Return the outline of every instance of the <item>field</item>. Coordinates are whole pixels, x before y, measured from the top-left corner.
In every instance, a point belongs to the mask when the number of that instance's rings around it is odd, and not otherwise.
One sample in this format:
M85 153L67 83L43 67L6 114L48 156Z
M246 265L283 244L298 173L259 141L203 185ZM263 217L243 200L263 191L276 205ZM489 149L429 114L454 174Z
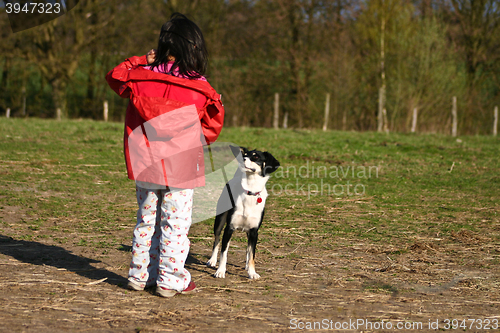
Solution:
M262 279L249 281L244 270L246 235L237 232L233 237L225 280L213 278L214 270L206 267L212 245L212 219L193 224L190 233L192 247L187 265L198 288L198 293L165 299L154 295L152 290L130 292L125 289L136 210L134 183L126 178L122 149L123 124L88 121L62 121L0 118L0 299L3 309L0 313L0 332L264 332L337 330L342 331L386 332L395 331L420 332L441 330L474 332L495 331L500 323L500 138L473 136L455 138L437 135L416 135L239 128L225 128L218 140L270 151L283 165L268 182L270 196L257 248L256 267Z

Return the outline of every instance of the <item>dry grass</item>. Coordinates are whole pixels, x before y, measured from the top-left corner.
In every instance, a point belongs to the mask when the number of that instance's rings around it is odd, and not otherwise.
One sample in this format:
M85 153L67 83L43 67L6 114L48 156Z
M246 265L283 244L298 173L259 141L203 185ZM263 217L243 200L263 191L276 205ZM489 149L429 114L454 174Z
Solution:
M243 140L242 145L269 150L286 166L300 167L306 161L327 165L384 165L378 178L363 179L368 191L362 196L313 195L299 191L271 195L257 248L256 268L262 279L249 281L244 270L246 236L236 233L231 244L226 279L213 279L214 270L206 267L212 245L212 224L210 220L192 225L190 235L192 247L187 265L198 288L197 293L164 299L154 295L152 290L131 293L125 289L135 208L133 185L125 179L120 148L121 125L90 122L56 123L36 120L7 122L1 120L0 126L7 137L0 139L0 298L4 308L0 315L1 327L10 332L227 332L288 331L294 324L326 321L339 322L361 319L373 322L423 323L424 332L430 321L439 320L442 329L446 318L498 320L500 276L498 170L497 141L479 138L464 138L468 146L440 137L394 136L400 145L387 144L387 138L368 133L273 132L261 129L257 136L252 129L227 130L221 139L229 142ZM305 184L318 184L321 179L312 177L272 178L269 185L299 181ZM265 147L264 135L280 137ZM384 331L359 327L358 331ZM319 149L309 147L313 140Z

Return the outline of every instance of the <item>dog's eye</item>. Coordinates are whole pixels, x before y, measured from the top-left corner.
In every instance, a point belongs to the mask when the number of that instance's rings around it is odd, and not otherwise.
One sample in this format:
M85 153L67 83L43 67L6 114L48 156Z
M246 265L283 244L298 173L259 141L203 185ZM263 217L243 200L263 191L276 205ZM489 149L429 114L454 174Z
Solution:
M259 156L255 154L253 154L250 158L250 160L254 162L259 160Z

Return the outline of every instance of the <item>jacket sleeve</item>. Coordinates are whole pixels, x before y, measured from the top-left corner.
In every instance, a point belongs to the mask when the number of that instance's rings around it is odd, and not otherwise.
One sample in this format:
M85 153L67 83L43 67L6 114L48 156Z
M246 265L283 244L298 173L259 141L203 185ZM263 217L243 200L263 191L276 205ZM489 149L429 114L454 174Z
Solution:
M221 131L223 126L225 110L220 99L214 100L207 105L206 110L201 120L202 128L205 139L207 144L210 144L216 141Z
M128 80L128 71L132 68L139 65L143 65L147 64L147 59L146 55L140 57L136 56L127 59L123 62L110 71L105 77L109 85L119 96L124 98L128 98L130 94L130 88Z

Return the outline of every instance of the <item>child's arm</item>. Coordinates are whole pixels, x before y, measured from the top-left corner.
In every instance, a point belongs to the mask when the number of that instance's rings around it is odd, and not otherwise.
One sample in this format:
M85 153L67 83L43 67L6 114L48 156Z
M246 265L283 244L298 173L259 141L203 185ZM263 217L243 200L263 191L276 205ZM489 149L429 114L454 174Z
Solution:
M148 64L148 59L149 53L148 54L140 57L136 56L129 58L113 69L106 75L106 79L111 88L121 97L128 98L130 94L130 89L128 89L128 72L130 68L140 65Z
M212 101L207 107L206 111L201 120L202 129L207 144L210 144L216 141L222 129L224 118L225 111L220 98Z

